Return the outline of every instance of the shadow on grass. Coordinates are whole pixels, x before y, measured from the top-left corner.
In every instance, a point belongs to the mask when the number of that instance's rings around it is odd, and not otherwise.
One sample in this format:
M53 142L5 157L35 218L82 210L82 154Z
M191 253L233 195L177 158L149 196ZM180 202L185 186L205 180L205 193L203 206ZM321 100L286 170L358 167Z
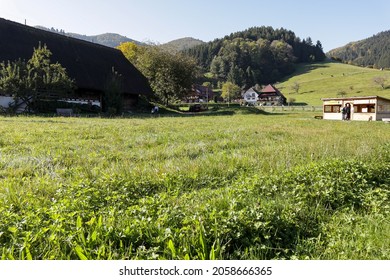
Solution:
M233 107L228 107L212 108L208 110L199 112L177 111L168 111L162 110L158 116L180 117L201 116L221 116L244 115L274 115L279 113L272 112L268 112L256 107L249 107L235 106L231 106Z
M143 114L137 114L127 116L133 118L143 118L148 117L146 118L157 117L189 117L200 116L211 117L222 116L245 115L267 115L271 116L280 115L288 115L290 112L269 112L256 107L243 107L226 107L215 109L210 109L205 111L197 112L180 111L162 110L156 115L148 114L149 115Z
M292 74L288 76L283 78L281 82L282 82L286 81L292 77L305 74L317 69L322 68L328 68L331 66L328 64L333 63L341 63L339 62L338 62L326 60L326 61L321 62L305 63L301 63L297 65L295 70Z
M28 121L37 122L66 122L65 119L70 118L99 118L103 119L136 118L145 119L149 118L172 117L179 117L177 118L200 116L212 117L219 116L248 115L267 115L271 116L280 115L288 115L289 112L273 112L262 110L261 108L255 107L232 106L230 107L223 106L221 107L212 107L208 110L199 112L192 112L175 110L170 108L160 107L159 113L153 114L145 110L138 111L129 113L125 113L121 115L93 114L80 114L67 117L59 116L55 114L31 114L27 115L23 114L23 116L32 118ZM2 121L18 121L18 115L0 115L7 118L0 119ZM59 120L44 120L36 119L36 117L45 118L54 118Z

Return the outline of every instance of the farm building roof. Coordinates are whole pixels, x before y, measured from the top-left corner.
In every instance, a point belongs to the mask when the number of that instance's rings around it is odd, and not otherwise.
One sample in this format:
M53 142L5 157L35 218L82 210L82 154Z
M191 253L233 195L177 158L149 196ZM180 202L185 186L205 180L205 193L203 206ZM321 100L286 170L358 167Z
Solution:
M388 101L390 101L390 99L385 98L380 96L357 96L355 97L345 97L327 98L322 98L321 100L325 101L334 100L350 100L367 99L380 99Z
M285 99L286 99L284 95L276 88L270 84L266 86L260 91L260 99L261 97L272 96L280 96Z
M280 91L274 87L270 84L268 85L261 90L261 93L280 93Z
M52 53L51 61L58 62L66 69L69 76L74 79L79 89L83 89L97 91L104 91L107 79L113 69L123 76L123 93L148 95L153 92L145 76L130 63L119 50L81 40L50 32L27 26L0 18L0 61L14 61L20 58L26 60L31 58L34 48L38 47L40 43L47 46Z

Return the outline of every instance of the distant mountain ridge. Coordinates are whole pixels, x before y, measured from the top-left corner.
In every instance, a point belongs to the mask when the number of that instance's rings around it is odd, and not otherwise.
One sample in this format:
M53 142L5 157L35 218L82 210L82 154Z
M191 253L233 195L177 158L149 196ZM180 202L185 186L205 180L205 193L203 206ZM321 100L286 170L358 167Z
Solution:
M378 68L390 68L390 30L388 31L381 32L369 38L349 43L347 45L331 50L327 53L327 56L339 61L359 66ZM146 44L116 33L106 33L98 35L83 35L76 33L66 32L62 30L40 26L34 26L37 28L75 38L95 43L114 48L125 42L132 42L139 45L144 45ZM161 45L164 48L176 51L184 51L198 47L206 42L190 37L177 39Z
M128 42L132 42L138 45L144 45L146 44L116 33L107 33L96 35L82 35L77 33L67 32L61 29L49 28L41 26L35 26L35 28L59 34L70 37L75 38L94 43L114 48L118 47L122 43ZM171 50L178 51L182 51L199 45L204 43L203 41L190 37L183 38L177 39L161 45L161 47Z
M190 37L185 37L183 38L177 39L161 45L162 47L179 51L181 51L189 49L199 45L205 43L204 41Z
M113 33L106 33L98 35L83 35L75 33L66 32L62 29L60 30L52 28L48 28L41 26L35 26L35 29L36 28L64 35L70 37L75 38L94 43L114 48L125 42L132 42L140 45L145 44L140 42L119 34Z
M342 47L337 48L329 51L326 55L336 60L355 65L360 66L378 68L390 68L390 30L388 31L381 32L369 38L354 42L352 42Z

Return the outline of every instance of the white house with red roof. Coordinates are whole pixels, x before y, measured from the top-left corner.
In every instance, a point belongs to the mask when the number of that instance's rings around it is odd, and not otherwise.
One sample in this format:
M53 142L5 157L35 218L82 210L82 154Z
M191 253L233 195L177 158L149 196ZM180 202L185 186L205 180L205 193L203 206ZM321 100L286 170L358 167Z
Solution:
M253 86L252 88L250 88L242 94L242 96L244 100L245 105L253 105L253 106L257 105L259 93L258 90L257 92Z
M251 105L274 106L281 106L286 104L286 99L284 95L275 87L270 84L266 86L260 91L258 91L253 87L244 92L242 96L245 104Z

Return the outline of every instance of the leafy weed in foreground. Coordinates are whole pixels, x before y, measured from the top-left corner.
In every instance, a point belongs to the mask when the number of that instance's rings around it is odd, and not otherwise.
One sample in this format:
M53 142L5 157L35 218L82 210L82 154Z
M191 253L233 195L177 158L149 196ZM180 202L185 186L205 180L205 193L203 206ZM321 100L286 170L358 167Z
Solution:
M1 127L0 167L0 253L2 259L295 259L339 258L388 259L387 238L389 219L389 146L386 142L387 128L380 123L335 123L294 120L271 116L230 116L215 118L213 125L207 117L178 119L124 120L89 120L67 119L60 123L17 122ZM351 138L346 141L337 135L347 127ZM359 138L368 128L372 129L369 137ZM349 155L347 160L340 159L345 152Z

